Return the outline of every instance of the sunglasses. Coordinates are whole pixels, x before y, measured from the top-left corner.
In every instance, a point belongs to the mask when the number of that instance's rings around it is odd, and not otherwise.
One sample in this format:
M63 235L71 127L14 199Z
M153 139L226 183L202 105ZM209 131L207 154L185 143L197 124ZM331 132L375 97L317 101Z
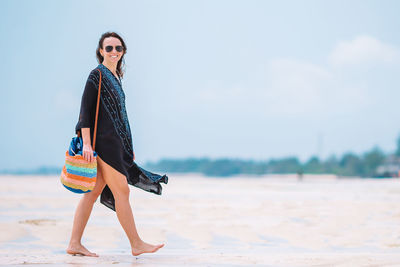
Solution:
M106 46L105 49L106 52L112 52L114 47L112 46ZM116 51L118 52L122 52L123 50L123 46L117 45L119 46L115 46Z

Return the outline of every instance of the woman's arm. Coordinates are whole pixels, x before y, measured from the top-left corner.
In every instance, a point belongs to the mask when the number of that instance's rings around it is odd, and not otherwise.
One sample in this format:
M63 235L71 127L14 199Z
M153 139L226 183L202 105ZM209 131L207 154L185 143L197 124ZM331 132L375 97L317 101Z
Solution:
M90 129L94 128L94 121L95 117L96 105L98 94L98 85L99 75L98 71L94 70L89 74L83 93L82 97L78 123L75 128L75 132L77 133L84 128L88 128L87 132L89 137ZM90 144L90 138L87 139L87 144Z
M94 161L93 150L91 144L90 132L90 128L81 128L82 137L83 141L83 145L82 154L85 159L90 162L92 162Z

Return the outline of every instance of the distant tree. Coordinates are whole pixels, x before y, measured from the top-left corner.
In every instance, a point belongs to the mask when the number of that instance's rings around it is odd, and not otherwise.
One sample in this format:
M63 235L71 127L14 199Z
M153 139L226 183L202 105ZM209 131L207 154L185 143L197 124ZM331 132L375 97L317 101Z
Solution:
M323 166L320 161L318 157L314 156L313 156L305 163L304 168L304 172L307 173L323 173L324 171Z
M307 162L303 164L295 157L290 157L279 159L272 159L268 161L259 161L235 159L223 159L211 160L207 158L166 159L162 159L155 163L147 162L146 167L153 171L172 172L184 173L191 172L195 172L202 173L209 176L230 176L240 174L254 174L279 173L296 173L300 175L307 173L321 174L323 173L347 176L373 177L378 166L382 164L386 156L379 147L375 147L361 156L351 153L344 154L340 160L333 155L323 162L316 156L311 157ZM398 145L396 153L400 153L400 136L396 143ZM54 170L48 170L42 169L41 172L49 172Z
M365 153L363 159L364 171L364 175L371 177L375 175L376 168L384 161L385 157L384 153L383 153L379 147L375 147L370 151Z
M301 165L299 161L296 157L287 157L289 158L278 159L280 160L274 159L273 159L268 162L267 169L269 173L297 173L300 168L301 170Z
M160 160L156 163L149 162L144 166L154 171L175 172L181 173L190 172L201 172L204 168L204 166L208 165L210 162L210 160L206 158L198 158L200 159L192 158L189 158L185 159L162 159Z
M324 171L325 173L338 174L339 172L340 167L339 165L339 161L335 155L331 155L323 164Z
M400 157L400 134L397 140L397 146L396 150L395 155Z
M236 175L242 173L241 170L245 164L244 162L239 160L223 159L219 159L214 161L209 162L209 164L205 165L202 171L205 175L212 176L227 176Z
M356 154L350 153L346 153L348 154L343 155L342 159L340 160L339 165L341 167L338 173L338 175L349 176L363 176L364 174L364 170L362 161Z

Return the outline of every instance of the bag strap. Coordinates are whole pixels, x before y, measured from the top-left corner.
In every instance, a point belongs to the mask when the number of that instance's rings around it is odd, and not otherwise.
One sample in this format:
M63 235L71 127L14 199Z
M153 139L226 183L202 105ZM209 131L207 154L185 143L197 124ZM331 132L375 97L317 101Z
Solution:
M96 113L95 122L93 138L93 143L92 147L93 151L95 150L96 136L97 131L98 117L99 107L100 99L101 87L102 75L100 70L98 69L100 75L99 78L98 93L97 102Z

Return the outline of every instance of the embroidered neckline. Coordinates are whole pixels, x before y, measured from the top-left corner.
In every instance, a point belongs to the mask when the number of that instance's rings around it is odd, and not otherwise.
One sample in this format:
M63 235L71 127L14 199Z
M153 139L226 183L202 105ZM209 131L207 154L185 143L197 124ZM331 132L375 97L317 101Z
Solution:
M122 88L122 84L121 79L119 76L118 78L113 74L111 70L107 68L104 64L100 63L98 67L102 68L100 69L105 69L116 81L117 79L117 81Z

